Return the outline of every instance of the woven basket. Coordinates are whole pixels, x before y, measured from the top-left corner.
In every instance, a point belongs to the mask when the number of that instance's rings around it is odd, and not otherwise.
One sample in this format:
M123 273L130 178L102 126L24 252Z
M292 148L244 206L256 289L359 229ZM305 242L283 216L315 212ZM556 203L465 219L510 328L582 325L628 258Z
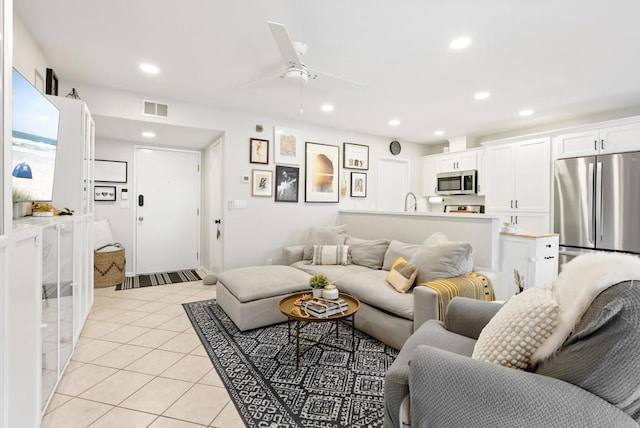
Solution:
M123 283L125 278L125 248L114 251L104 252L94 252L94 288L99 288L115 286Z

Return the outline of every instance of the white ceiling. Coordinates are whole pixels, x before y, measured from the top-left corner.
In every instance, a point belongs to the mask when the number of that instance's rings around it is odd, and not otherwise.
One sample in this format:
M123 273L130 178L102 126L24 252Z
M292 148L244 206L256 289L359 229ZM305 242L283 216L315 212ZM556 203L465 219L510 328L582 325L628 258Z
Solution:
M313 1L287 0L114 0L104 1L68 0L15 0L14 7L47 56L60 79L96 84L154 96L272 115L408 141L431 143L462 135L477 137L523 129L532 129L610 112L640 110L640 3L636 0L401 0L335 0ZM266 21L283 22L293 39L309 44L304 60L307 66L366 84L362 88L324 75L302 87L304 114L300 116L300 85L274 77L240 90L241 85L279 73L284 69ZM449 41L460 36L472 37L472 46L459 52L448 49ZM151 78L137 69L141 62L152 62L160 68L160 74ZM474 92L487 89L493 95L485 101L473 100ZM321 113L320 104L329 102L335 106L333 114ZM524 118L517 115L524 108L536 110L534 115ZM394 128L387 123L395 117L402 123ZM432 134L437 128L446 131L442 138Z

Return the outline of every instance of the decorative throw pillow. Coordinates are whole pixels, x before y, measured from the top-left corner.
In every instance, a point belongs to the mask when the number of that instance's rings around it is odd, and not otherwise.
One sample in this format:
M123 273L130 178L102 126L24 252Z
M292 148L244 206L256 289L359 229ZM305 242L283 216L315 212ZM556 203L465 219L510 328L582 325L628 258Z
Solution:
M405 293L413 286L417 273L416 267L406 261L403 257L399 257L393 264L391 269L386 277L386 281L394 287L398 292Z
M348 253L349 247L346 245L313 245L313 251L312 264L319 265L348 265Z
M372 269L381 269L386 251L390 242L385 239L367 240L350 236L347 236L345 244L349 246L350 260L352 264L368 267Z
M481 332L473 351L472 358L520 369L526 369L530 367L534 353L552 333L559 321L560 307L553 297L551 289L547 287L532 287L513 297L499 310Z
M448 241L432 245L427 241L408 261L417 267L418 273L416 281L420 284L438 279L445 278L456 277L472 271L473 265L472 248L469 243Z
M346 236L346 225L339 225L337 226L311 227L308 234L305 247L303 253L303 260L311 260L313 255L313 245L341 245L345 243Z
M414 253L420 248L420 245L401 242L395 240L391 240L384 256L382 270L391 270L393 264L397 259L399 257L403 257L407 260L411 258Z
M113 243L113 238L109 223L107 219L102 219L94 222L94 227L93 231L94 237L94 249L97 249Z

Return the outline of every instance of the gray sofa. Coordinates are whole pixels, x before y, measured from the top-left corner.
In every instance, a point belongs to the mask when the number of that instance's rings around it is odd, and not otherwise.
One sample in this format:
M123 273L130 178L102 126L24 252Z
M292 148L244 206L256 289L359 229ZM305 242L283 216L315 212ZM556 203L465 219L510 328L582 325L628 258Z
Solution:
M398 350L418 327L430 319L439 319L438 294L429 287L417 286L405 293L397 292L385 279L393 262L400 256L410 260L422 246L395 241L379 240L365 240L344 235L341 239L344 244L349 245L351 263L347 265L313 265L309 259L309 244L288 247L283 250L285 266L264 266L234 269L220 274L217 295L218 302L240 329L245 330L284 321L285 317L276 309L278 301L287 294L309 290L308 279L312 274L323 273L341 291L357 297L362 304L355 318L355 327ZM498 274L489 270L478 270L493 282ZM254 291L251 285L257 282L261 283L260 291ZM464 272L472 268L468 266L459 268Z
M640 281L625 281L608 288L595 299L570 336L553 357L542 362L532 371L522 371L470 358L479 333L499 308L499 304L455 297L448 306L444 322L430 320L411 336L385 376L385 427L446 427L463 426L486 427L530 427L537 426L560 427L638 427L640 420L640 370L638 360L640 353Z

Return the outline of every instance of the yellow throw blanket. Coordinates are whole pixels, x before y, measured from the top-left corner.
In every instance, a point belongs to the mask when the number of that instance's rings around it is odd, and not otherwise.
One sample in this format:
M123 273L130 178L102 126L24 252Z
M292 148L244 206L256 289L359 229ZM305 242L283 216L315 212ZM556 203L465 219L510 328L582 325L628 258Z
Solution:
M439 319L443 322L446 308L450 300L457 296L472 298L480 300L491 301L495 299L494 292L491 282L486 276L475 272L471 272L461 276L449 278L440 279L420 284L419 285L428 287L434 290L438 293L438 299Z

